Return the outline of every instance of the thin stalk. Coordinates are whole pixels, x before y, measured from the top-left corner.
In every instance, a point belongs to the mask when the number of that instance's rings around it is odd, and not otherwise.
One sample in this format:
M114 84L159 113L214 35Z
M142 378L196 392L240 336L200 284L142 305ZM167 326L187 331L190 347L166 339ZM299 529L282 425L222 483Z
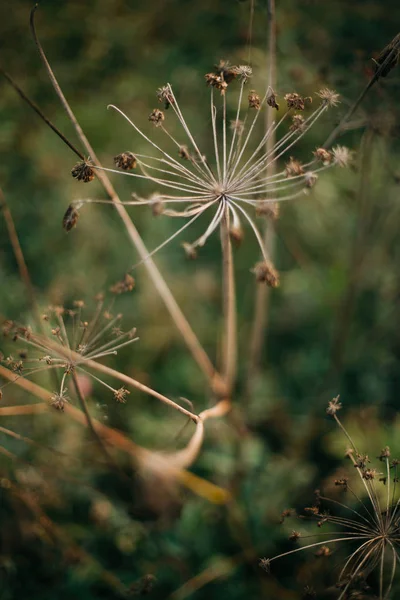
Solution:
M237 323L236 300L232 246L229 229L230 229L230 216L228 206L225 206L223 215L220 226L221 245L222 251L223 285L223 307L224 323L223 346L223 365L221 371L225 380L226 385L230 394L235 381L237 362Z

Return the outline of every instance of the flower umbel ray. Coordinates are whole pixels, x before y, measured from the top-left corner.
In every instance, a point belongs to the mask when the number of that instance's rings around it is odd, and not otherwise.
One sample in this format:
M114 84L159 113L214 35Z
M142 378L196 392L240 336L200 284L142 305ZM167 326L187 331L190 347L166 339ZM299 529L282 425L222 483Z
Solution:
M210 89L210 113L213 160L207 160L186 121L171 85L167 84L158 90L157 97L175 116L182 131L180 140L168 130L164 112L155 108L149 117L157 133L157 141L148 136L120 109L113 105L108 106L120 114L155 152L155 156L128 151L115 157L115 164L123 170L111 169L104 170L144 180L157 185L157 193L145 200L133 195L133 200L123 203L129 205L158 205L157 214L188 219L184 225L148 256L153 254L182 232L208 210L213 213L206 231L190 245L192 249L203 246L211 234L218 228L225 216L229 215L232 230L239 231L243 220L249 225L257 240L265 262L271 263L251 212L281 201L289 200L302 196L316 183L319 173L336 164L343 166L350 158L349 150L338 147L331 150L316 151L309 162L302 164L291 157L290 153L296 144L328 109L338 103L338 94L325 88L319 92L320 104L306 119L300 114L312 100L295 93L285 95L287 109L265 132L262 115L264 109L273 110L279 109L274 91L269 87L262 98L253 90L248 94L247 108L244 107L245 86L252 73L249 66L231 66L227 63L220 63L216 73L207 74L206 79ZM228 123L227 89L235 79L240 81L237 105L232 114L235 118ZM285 168L272 175L267 176L270 165L285 156L289 159ZM93 202L106 203L110 201L87 199L74 202L69 209L77 217L77 211L83 204ZM287 129L272 149L267 150L267 140L282 128ZM168 144L169 150L164 149L162 136ZM181 204L187 205L182 210L177 206Z
M350 545L351 551L345 560L338 574L336 585L339 589L338 600L344 600L352 590L359 589L373 570L377 572L379 584L378 596L379 600L387 600L390 596L396 573L397 565L400 560L399 552L400 540L400 495L398 489L399 475L398 470L399 460L390 458L390 449L386 446L378 455L380 470L372 468L368 455L360 453L348 432L337 415L342 406L338 396L328 403L327 413L332 416L350 444L346 454L353 466L353 472L359 482L352 483L352 477L342 477L334 481L334 486L348 496L348 500L327 497L317 490L314 505L303 510L305 515L299 515L299 519L315 521L319 529L318 534L302 535L296 531L296 538L291 533L290 540L317 538L317 540L274 557L261 559L260 566L268 571L272 562L280 558L314 548L316 556L329 557L332 553L331 546L335 547L342 542ZM282 514L282 523L288 517L293 515L293 511L286 510ZM322 530L334 526L329 532ZM336 516L331 511L338 512ZM361 481L361 493L359 489Z

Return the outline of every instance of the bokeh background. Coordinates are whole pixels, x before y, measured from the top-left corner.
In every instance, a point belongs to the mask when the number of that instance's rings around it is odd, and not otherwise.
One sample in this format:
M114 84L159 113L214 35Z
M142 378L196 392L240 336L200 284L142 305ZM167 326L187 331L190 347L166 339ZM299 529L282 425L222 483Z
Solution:
M314 490L340 473L347 443L324 411L330 398L340 393L344 405L343 418L360 447L374 458L387 443L395 454L400 452L398 411L400 368L399 294L400 70L394 70L372 88L340 141L357 152L352 169L327 171L309 197L284 206L276 226L276 265L281 275L281 287L271 293L261 370L248 381L248 350L254 311L255 281L250 269L258 259L258 249L249 231L235 254L239 319L239 377L234 397L234 417L209 422L203 451L191 471L231 491L236 500L232 506L217 506L183 489L167 492L126 464L122 465L132 479L129 486L95 459L97 450L89 434L54 411L42 415L0 418L3 426L75 458L68 460L0 433L0 445L13 455L0 454L0 598L68 599L79 595L84 600L119 597L116 580L131 588L131 594L160 599L295 599L304 597L304 586L314 586L319 598L335 597L335 570L345 554L335 553L327 563L305 553L276 564L270 576L260 570L257 559L290 549L287 535L299 524L278 525L283 509L311 504ZM123 150L145 148L125 122L105 107L113 102L141 123L157 104L155 90L168 81L172 84L205 152L211 148L207 90L203 78L221 58L238 64L247 60L250 2L229 0L120 0L56 1L42 2L36 18L39 36L62 88L101 161L112 167L112 157ZM0 184L15 222L39 304L67 304L108 290L138 259L112 206L93 205L83 209L77 228L68 234L61 228L62 217L71 200L87 196L105 198L99 183L83 184L70 177L76 158L2 79L0 83ZM310 96L325 85L339 91L343 102L313 128L296 149L296 158L303 159L325 139L373 75L375 58L399 31L400 7L396 1L277 0L277 90L280 95L292 90ZM188 398L198 413L214 400L143 268L135 270L136 290L117 299L125 323L138 328L140 341L108 363L175 399ZM218 360L221 342L221 279L219 239L214 235L194 262L187 260L177 239L155 258L183 310L212 358ZM30 1L5 0L0 5L1 64L66 135L79 144L41 64L29 30ZM133 390L126 405L117 405L104 388L94 387L88 400L94 414L148 448L169 451L183 445L189 433L179 415ZM4 221L0 218L0 315L24 323L32 323L27 295L17 269ZM268 64L266 0L255 1L251 59L255 74L253 88L265 85ZM148 247L153 248L173 232L177 224L141 208L129 211ZM112 179L123 200L132 193L151 194L153 188L116 175ZM24 404L35 400L16 388L8 387L1 406ZM9 481L41 506L41 516L8 490ZM50 537L39 524L45 515L62 534ZM205 229L202 221L181 239L193 240ZM37 381L46 387L53 384L45 377ZM75 546L87 553L84 561Z

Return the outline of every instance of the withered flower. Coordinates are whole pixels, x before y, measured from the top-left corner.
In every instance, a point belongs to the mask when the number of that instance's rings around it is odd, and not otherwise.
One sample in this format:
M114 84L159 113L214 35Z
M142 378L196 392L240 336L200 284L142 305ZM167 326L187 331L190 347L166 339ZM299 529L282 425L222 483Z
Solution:
M117 167L125 170L129 170L133 169L137 167L137 160L134 154L130 151L126 151L114 157L114 162Z
M253 108L257 110L260 110L261 106L261 99L259 95L257 94L255 90L251 90L248 95L249 108Z
M148 118L149 121L153 123L156 127L161 127L165 119L165 115L164 114L161 110L157 109L153 109Z
M84 161L80 161L75 165L71 171L72 176L79 181L83 181L85 183L91 182L95 177L93 168L88 162Z

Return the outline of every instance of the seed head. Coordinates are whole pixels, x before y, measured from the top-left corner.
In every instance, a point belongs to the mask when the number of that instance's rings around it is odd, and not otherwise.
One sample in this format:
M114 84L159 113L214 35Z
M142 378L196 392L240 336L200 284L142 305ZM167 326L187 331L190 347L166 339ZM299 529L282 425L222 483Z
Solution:
M284 98L287 103L287 108L292 109L303 111L305 108L306 104L312 104L312 97L303 97L296 93L289 93L284 96Z
M174 101L173 95L171 93L171 89L168 85L160 87L157 91L157 97L159 102L164 104L165 109L167 110Z
M340 102L339 98L341 96L334 91L327 88L324 88L317 92L317 96L321 98L323 103L329 107L333 107L337 106Z
M277 96L277 95L271 87L269 87L267 93L266 99L267 105L278 110L279 110L279 105L276 100Z
M293 177L297 176L302 175L304 174L304 170L300 162L292 157L290 157L290 159L288 163L286 163L285 168L286 177Z
M209 73L205 75L205 77L207 85L213 87L217 89L221 92L221 95L224 95L228 86L228 84L223 78L223 77L214 73Z
M248 96L249 108L253 108L257 110L260 110L261 106L261 99L259 95L257 94L255 90L251 90Z
M333 159L336 164L341 167L347 167L352 160L353 156L353 152L346 147L338 145L332 149Z
M52 406L58 410L63 411L64 411L65 405L70 402L69 401L67 394L67 389L65 388L59 392L54 392L51 398L51 406Z
M300 132L304 130L304 125L305 121L303 116L299 114L295 114L292 119L292 123L289 129L290 131L295 132Z
M313 153L316 159L320 161L321 161L324 166L331 164L333 160L333 154L325 149L323 148L317 148Z
M114 162L117 167L126 170L130 170L136 168L137 164L137 160L134 154L130 151L126 151L114 157Z
M127 399L126 398L130 393L126 388L122 387L117 390L114 391L114 397L117 402L122 403L126 403Z
M339 396L335 397L330 401L329 400L328 406L326 410L327 414L328 414L332 416L336 414L342 407L342 405L340 401L339 400L340 396L338 395Z
M164 114L161 110L157 109L153 109L148 118L149 121L153 123L156 127L161 127L165 119L165 115Z
M71 171L72 176L78 180L78 181L82 181L86 183L91 182L95 177L93 168L91 166L87 161L81 161L76 164Z

